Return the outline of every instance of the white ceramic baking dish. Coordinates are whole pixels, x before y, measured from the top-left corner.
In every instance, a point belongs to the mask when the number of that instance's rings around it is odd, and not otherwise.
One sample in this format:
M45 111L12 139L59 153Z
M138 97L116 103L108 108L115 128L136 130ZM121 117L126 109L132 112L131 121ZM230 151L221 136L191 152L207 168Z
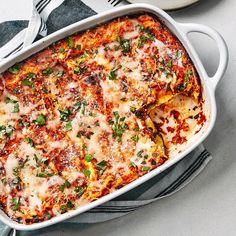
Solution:
M194 64L199 74L203 90L203 94L205 101L204 109L208 114L208 118L206 124L198 134L197 136L190 140L183 150L161 166L155 169L122 188L80 208L58 216L44 222L27 225L19 224L11 219L2 211L0 211L0 220L11 227L20 230L33 230L49 226L75 216L117 197L134 188L160 173L176 163L184 157L200 144L209 134L212 129L215 122L216 116L215 89L219 81L222 77L226 69L228 61L228 54L227 47L222 37L215 30L203 25L188 23L179 23L172 19L167 13L156 7L145 4L132 4L105 12L86 19L62 29L48 36L25 48L9 59L7 59L0 65L0 73L4 71L17 62L23 60L46 47L52 43L72 34L79 31L85 30L112 19L123 16L145 12L154 14L162 21L183 44ZM219 50L220 57L217 71L213 77L208 76L199 58L189 40L187 35L191 32L198 32L209 36L217 43Z

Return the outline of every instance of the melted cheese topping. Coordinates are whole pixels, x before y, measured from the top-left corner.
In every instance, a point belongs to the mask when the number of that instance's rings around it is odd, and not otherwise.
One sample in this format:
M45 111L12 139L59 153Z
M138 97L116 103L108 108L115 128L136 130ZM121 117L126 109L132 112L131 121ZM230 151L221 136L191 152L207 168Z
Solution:
M169 110L163 108L170 100L179 96L186 96L198 103L201 99L201 87L194 67L179 41L158 20L148 15L120 18L91 30L70 37L58 42L11 68L0 76L0 202L3 209L11 218L21 223L28 224L39 222L79 207L124 186L164 163L168 158L168 151L165 147L160 134L164 136L171 128L163 128L160 121ZM184 139L172 137L173 145ZM203 120L203 115L199 115L198 121Z

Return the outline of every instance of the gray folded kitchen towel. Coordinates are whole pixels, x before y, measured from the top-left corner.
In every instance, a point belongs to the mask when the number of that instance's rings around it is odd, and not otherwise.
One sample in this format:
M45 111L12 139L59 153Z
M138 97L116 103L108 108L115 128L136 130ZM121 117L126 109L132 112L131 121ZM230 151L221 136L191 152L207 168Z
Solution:
M110 9L115 6L125 4L123 2L115 0L102 0L98 1L88 0L34 0L34 4L31 19L28 21L5 21L0 24L0 63L24 47L31 44L35 41L57 30L73 23L102 11ZM115 199L78 216L67 220L60 224L61 229L71 223L77 224L84 223L93 223L102 222L123 216L141 207L165 197L169 196L181 189L200 173L211 159L209 152L201 144L186 157L173 166L160 174L125 194ZM0 236L15 235L16 231L12 229L0 222ZM17 235L32 235L32 232L18 232ZM34 235L40 235L44 229L33 231Z

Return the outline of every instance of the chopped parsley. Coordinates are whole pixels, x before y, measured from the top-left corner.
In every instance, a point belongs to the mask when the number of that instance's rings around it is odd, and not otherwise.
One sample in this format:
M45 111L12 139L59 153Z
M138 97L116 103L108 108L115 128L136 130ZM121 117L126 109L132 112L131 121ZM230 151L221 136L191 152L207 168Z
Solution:
M173 62L172 60L169 60L168 65L167 63L168 68L172 68Z
M130 109L131 112L134 113L136 112L136 108L133 106L131 106Z
M67 209L68 207L70 209L74 207L74 204L69 200L67 203L66 207L67 205Z
M38 177L45 178L50 177L54 175L53 173L45 172L40 172L39 174L38 172L36 176Z
M14 103L12 104L19 102L15 100L8 97L5 98L5 103L7 104L10 103Z
M74 69L74 73L77 74L81 74L82 72L81 73L81 68L79 67L75 67Z
M139 136L137 135L135 135L131 137L132 140L136 142L138 142L139 138Z
M63 111L64 110L58 110L60 114L60 120L63 121L68 121L69 119L69 115L70 117L71 112L69 108L67 108Z
M122 37L118 36L117 40L122 48L124 50L122 51L126 53L130 51L130 44L128 39L122 39L120 38Z
M67 40L67 44L69 48L73 49L74 47L74 42L73 38L69 37Z
M62 70L57 72L57 76L60 78L63 77L64 73L64 71Z
M113 134L112 134L114 139L115 138L116 138L118 142L122 142L121 141L122 136L126 129L128 129L128 127L126 123L125 122L125 117L120 117L117 111L114 112L113 112L115 119L115 121L112 121L111 119L110 123L112 126Z
M176 58L179 59L181 58L182 54L180 50L179 49L176 53Z
M107 161L104 160L99 163L97 165L98 172L100 176L103 174L107 167Z
M192 71L191 70L187 70L187 73L185 74L184 81L184 86L185 88L188 84L188 80L189 82L190 75L192 75Z
M83 169L83 171L82 171L85 176L88 177L90 176L91 172L91 171L87 169Z
M151 168L148 166L143 166L142 169L142 171L147 171Z
M151 162L152 165L156 165L156 162L153 158Z
M130 162L130 166L135 167L137 167L135 163L134 162Z
M137 157L141 157L144 151L142 150L141 150L137 153Z
M26 78L28 79L23 79L21 82L21 84L22 86L26 86L33 87L33 85L32 81L29 80L31 79Z
M138 46L140 49L143 45L143 43L149 40L149 41L154 42L155 40L154 36L151 34L145 34L147 35L143 35L139 38L138 42Z
M115 70L111 70L109 76L108 75L109 80L117 80L116 71Z
M29 72L27 76L27 78L31 79L35 79L36 78L36 74L32 72Z
M7 70L12 74L18 74L18 73L21 68L20 63L19 65L18 63L14 65L10 68Z
M17 211L20 207L20 198L16 197L15 196L12 200L12 209L13 211Z
M51 215L48 211L46 212L45 213L45 217L48 219L52 218L51 217Z
M87 162L89 162L93 160L93 158L92 154L86 154L84 158Z
M35 119L37 120L33 120L34 123L39 126L42 126L46 124L46 116L42 114L41 114Z
M77 193L78 193L78 196L80 196L84 193L85 189L86 188L81 187L77 187L73 190Z
M53 72L51 68L49 67L45 68L47 69L42 70L42 74L44 75L48 75L52 73Z
M35 147L35 145L32 139L28 137L26 139L25 137L25 142L31 146L31 147Z
M62 53L66 51L65 50L64 48L60 48L59 47L58 52Z
M12 112L14 113L18 113L20 111L19 107L19 103L15 103L17 104L14 104L13 111Z
M19 112L19 105L18 101L15 100L8 97L7 98L6 96L5 101L7 104L10 103L14 104L13 111L11 112L15 113Z
M71 131L72 129L72 124L73 123L70 122L66 123L65 128L66 131Z
M71 185L69 181L67 180L65 180L65 181L59 188L61 192L63 192L65 188L69 188Z
M3 125L1 126L0 127L0 133L1 133L6 136L9 137L10 137L15 129L14 128L12 125L8 125L8 126Z

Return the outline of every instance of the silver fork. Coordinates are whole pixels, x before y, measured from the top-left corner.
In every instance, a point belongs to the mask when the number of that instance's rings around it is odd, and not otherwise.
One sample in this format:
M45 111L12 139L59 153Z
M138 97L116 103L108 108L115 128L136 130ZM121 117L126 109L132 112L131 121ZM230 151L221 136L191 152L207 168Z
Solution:
M121 2L124 0L108 0L108 4L109 3L113 6L115 7L116 6Z

